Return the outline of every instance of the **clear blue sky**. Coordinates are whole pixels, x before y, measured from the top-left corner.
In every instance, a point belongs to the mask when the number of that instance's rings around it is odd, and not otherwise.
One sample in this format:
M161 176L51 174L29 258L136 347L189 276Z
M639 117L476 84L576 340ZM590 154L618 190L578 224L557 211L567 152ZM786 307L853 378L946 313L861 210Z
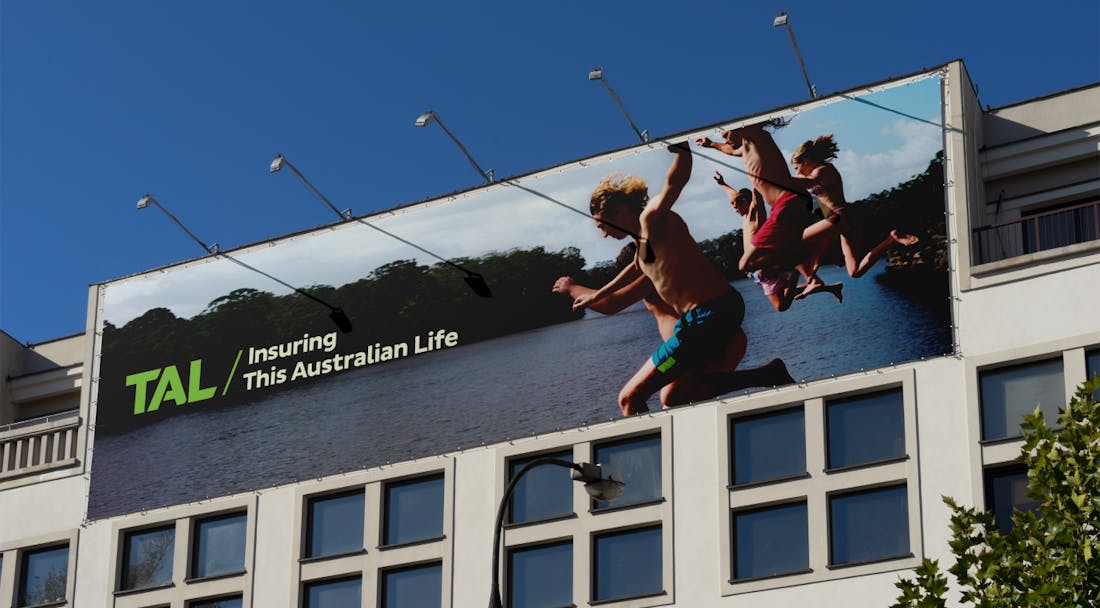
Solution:
M85 330L88 285L195 257L202 251L159 213L134 209L137 199L148 190L203 239L229 248L328 223L333 217L292 175L268 175L267 166L275 152L283 152L336 204L363 214L475 186L481 179L439 128L415 129L412 122L425 109L434 108L481 164L503 178L633 144L636 138L603 87L586 79L589 68L600 64L639 126L659 136L803 101L808 95L786 32L770 23L779 9L787 9L812 80L823 95L963 58L983 103L996 107L1100 80L1100 8L1095 0L1063 2L705 2L606 1L535 4L516 2L374 3L348 0L301 4L282 0L177 3L140 1L4 0L0 5L0 328L20 341L37 342Z

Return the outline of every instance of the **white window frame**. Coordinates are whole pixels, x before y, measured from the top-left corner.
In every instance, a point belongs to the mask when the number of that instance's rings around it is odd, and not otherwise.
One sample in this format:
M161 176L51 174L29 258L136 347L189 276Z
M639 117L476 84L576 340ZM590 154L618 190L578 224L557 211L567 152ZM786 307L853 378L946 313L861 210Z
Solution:
M111 584L112 598L109 605L113 608L144 608L150 606L168 606L172 608L185 608L195 601L240 594L244 606L251 606L252 582L255 566L256 515L258 495L238 495L229 498L165 509L119 518L112 525L112 556L109 574ZM196 521L241 512L246 516L245 539L245 560L243 572L191 579L191 559L194 546ZM174 525L173 566L171 584L147 589L121 590L126 535L135 532Z
M500 565L502 599L507 597L509 583L507 579L509 551L570 540L573 548L572 603L577 606L593 606L594 576L594 538L603 534L657 526L661 529L662 557L662 591L641 597L594 602L600 606L619 608L645 608L673 604L675 600L673 541L673 417L670 412L660 412L558 433L550 437L519 440L497 450L497 472L495 480L494 504L499 505L508 482L511 461L571 450L574 462L593 462L594 446L637 437L660 434L662 473L660 498L638 504L592 510L590 497L578 483L573 484L573 515L549 520L505 524Z
M0 605L18 606L20 586L23 566L23 558L26 553L68 545L68 557L65 600L49 606L72 606L75 596L76 562L79 534L77 529L64 532L26 538L0 545L0 553L3 563L0 573Z
M966 359L966 371L969 430L969 444L971 448L971 461L977 464L978 468L972 476L972 492L971 503L983 509L987 508L985 497L985 473L987 469L998 467L1016 462L1024 442L1022 436L990 440L981 440L982 408L980 389L982 372L1023 364L1062 357L1066 400L1072 399L1078 386L1087 380L1086 353L1100 347L1100 331L1072 338L1033 345L1028 347L970 357Z
M718 481L728 488L719 494L719 529L721 548L720 594L728 596L818 582L914 568L924 556L916 414L916 369L909 368L811 384L795 395L785 391L719 404L716 410L721 448L718 452ZM907 489L909 555L868 562L836 565L829 564L831 542L829 500L832 495L903 485ZM826 403L831 400L885 391L900 388L903 402L905 455L896 459L831 470L827 469ZM732 580L734 555L732 521L734 512L805 501L807 512L809 570L769 577ZM733 487L731 459L733 441L730 426L734 419L800 407L804 409L807 475Z
M442 564L442 607L451 605L454 504L454 458L438 457L373 470L348 473L300 486L296 491L293 535L298 540L293 544L290 598L296 598L292 606L305 606L305 586L310 583L361 576L362 608L372 608L381 605L381 572L434 563ZM444 478L442 537L396 545L383 546L385 484L439 475ZM352 490L358 487L364 490L364 551L345 554L306 558L308 503L310 499Z

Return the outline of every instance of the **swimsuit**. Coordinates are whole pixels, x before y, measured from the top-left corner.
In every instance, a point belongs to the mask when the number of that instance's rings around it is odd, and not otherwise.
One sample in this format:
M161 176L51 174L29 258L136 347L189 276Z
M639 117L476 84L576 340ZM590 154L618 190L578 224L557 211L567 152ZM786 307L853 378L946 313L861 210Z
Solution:
M807 213L794 206L788 207L788 203L797 198L805 198L800 194L788 191L783 193L771 206L771 213L767 219L754 234L751 242L755 247L763 249L787 249L801 244L803 230L811 223L813 217L807 218Z
M778 295L782 296L787 287L791 285L795 280L795 274L791 272L782 270L777 270L768 271L760 270L753 277L755 282L761 285L764 295L768 296L773 295Z
M732 289L725 294L704 303L684 313L676 323L673 335L656 349L650 358L659 371L666 373L674 368L698 371L721 359L731 339L740 331L745 311L744 301L738 292Z

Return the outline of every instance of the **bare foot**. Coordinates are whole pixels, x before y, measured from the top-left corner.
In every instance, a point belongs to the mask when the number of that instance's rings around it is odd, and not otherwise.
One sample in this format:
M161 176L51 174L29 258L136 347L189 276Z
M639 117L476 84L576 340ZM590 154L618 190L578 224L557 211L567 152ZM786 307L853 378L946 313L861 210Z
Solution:
M818 290L827 286L818 278L816 277L804 285L797 287L800 291L794 298L796 301L804 298Z
M904 246L910 246L919 242L919 238L915 235L904 233L900 233L896 230L891 230L890 236L897 244Z

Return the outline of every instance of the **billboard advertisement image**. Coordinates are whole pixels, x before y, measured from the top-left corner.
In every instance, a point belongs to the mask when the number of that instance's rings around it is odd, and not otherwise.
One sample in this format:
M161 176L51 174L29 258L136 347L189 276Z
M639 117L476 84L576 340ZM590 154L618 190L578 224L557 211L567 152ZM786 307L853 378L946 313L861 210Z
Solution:
M931 72L870 90L704 129L465 192L102 284L96 323L101 335L88 518L95 519L432 455L651 411L949 353L952 347L946 248L941 76ZM461 270L409 245L414 242L485 278L493 297L481 297L469 289ZM265 272L344 310L352 331L336 327L326 307L266 277Z

